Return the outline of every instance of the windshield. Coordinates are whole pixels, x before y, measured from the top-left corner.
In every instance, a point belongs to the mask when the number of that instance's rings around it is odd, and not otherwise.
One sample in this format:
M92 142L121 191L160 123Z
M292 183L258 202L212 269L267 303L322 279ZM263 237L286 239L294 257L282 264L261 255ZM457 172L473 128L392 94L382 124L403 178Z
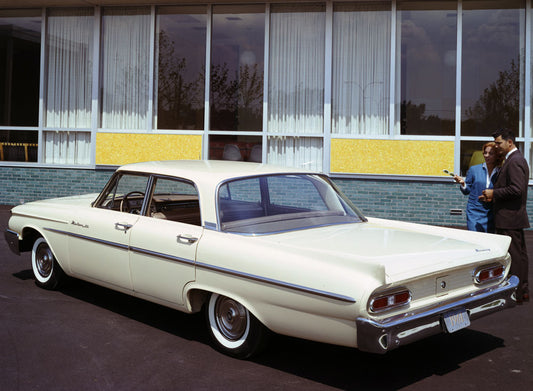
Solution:
M275 175L255 177L235 180L224 183L219 187L218 196L218 216L222 231L247 234L264 234L336 224L357 223L366 220L362 215L336 188L326 176L300 174L294 175Z

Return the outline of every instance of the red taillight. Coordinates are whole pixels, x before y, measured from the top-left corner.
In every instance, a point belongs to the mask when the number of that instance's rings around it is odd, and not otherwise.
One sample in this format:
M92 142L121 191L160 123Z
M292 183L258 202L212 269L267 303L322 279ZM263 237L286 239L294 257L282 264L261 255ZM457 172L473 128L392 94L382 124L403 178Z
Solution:
M504 275L505 271L505 267L502 265L495 265L477 270L475 274L475 282L479 284L485 283L491 281L499 279Z
M409 290L403 290L384 294L380 294L373 298L371 298L369 307L371 312L378 312L401 306L408 304L411 300L411 294Z

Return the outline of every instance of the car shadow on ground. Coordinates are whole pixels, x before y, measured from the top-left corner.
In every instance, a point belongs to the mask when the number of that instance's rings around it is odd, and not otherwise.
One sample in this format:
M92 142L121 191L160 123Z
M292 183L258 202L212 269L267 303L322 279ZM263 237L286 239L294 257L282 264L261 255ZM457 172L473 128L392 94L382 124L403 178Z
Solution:
M396 390L418 382L427 377L444 375L460 368L462 363L489 352L505 346L503 340L488 334L470 329L465 329L451 335L441 334L400 348L383 355L364 353L355 349L325 344L272 334L265 351L251 360L256 363L322 384L341 389L376 390ZM61 289L61 293L179 337L209 345L209 339L207 333L203 314L185 314L178 311L80 280L70 279L68 283ZM13 275L22 280L34 279L32 270L23 270ZM221 354L213 350L214 355Z
M355 349L335 346L279 336L273 342L266 353L256 359L256 362L340 389L375 390L397 390L418 382L425 378L437 375L442 376L460 368L462 363L496 349L504 347L504 341L491 335L466 328L452 335L437 335L390 352L384 355L379 355L362 352Z

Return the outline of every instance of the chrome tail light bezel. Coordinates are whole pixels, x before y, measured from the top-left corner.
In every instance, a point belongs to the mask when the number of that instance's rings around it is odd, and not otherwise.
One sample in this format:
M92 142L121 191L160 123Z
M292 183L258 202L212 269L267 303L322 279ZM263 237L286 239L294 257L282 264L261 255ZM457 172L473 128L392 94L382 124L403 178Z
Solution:
M477 268L473 271L473 280L475 285L484 285L493 282L502 280L505 277L507 266L501 263L492 263L494 264L484 265Z
M368 301L368 309L369 313L376 314L403 307L407 306L411 303L412 299L412 294L410 290L406 288L402 287L393 290L381 292L376 293L371 296Z

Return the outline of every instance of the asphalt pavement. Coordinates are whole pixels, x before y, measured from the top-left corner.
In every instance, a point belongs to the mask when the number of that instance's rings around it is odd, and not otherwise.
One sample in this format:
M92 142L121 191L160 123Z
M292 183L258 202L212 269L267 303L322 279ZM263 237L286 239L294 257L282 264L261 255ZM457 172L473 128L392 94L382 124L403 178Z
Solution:
M533 302L476 321L468 328L449 335L440 335L406 346L383 355L372 355L352 349L279 336L275 336L264 353L249 361L241 361L224 356L211 348L208 341L204 319L201 314L189 315L84 282L75 280L59 291L46 291L35 286L31 268L31 254L17 256L11 253L3 237L9 215L9 207L0 205L0 362L0 390L163 390L430 390L434 391L467 390L533 390ZM533 231L526 231L529 254L533 260Z

